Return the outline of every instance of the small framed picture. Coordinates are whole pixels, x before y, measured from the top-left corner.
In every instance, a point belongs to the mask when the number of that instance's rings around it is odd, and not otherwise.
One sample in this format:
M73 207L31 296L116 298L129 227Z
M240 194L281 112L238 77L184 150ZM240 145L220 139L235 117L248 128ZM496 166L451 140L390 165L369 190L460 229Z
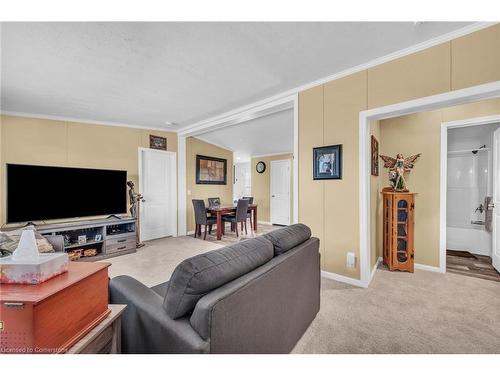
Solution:
M336 179L342 179L342 145L334 145L330 146L320 147L313 149L313 180Z
M377 139L372 135L371 138L371 173L374 177L379 175L379 144Z
M102 239L102 234L96 234L94 240L97 241L101 241Z
M87 236L85 235L79 235L78 238L78 244L85 244L87 241Z
M153 135L150 135L150 148L160 150L167 151L167 138Z

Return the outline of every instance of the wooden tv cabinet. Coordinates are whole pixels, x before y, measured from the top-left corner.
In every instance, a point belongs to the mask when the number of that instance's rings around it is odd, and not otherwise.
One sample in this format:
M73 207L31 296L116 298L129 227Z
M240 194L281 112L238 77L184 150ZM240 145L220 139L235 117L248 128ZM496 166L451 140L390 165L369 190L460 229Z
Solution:
M81 249L97 249L97 255L86 257L81 256L80 261L95 261L126 254L136 252L136 219L131 217L126 217L121 219L115 218L87 220L53 224L38 225L37 230L51 241L50 237L57 236L63 236L64 240L56 251L62 251L69 252ZM86 243L80 243L77 241L79 236L86 236Z

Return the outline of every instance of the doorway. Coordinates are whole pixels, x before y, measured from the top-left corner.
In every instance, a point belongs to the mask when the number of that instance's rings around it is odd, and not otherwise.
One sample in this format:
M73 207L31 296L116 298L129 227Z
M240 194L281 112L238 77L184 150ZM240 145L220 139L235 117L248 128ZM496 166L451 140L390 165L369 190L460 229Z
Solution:
M494 116L490 118L468 119L460 123L442 124L446 130L447 146L447 154L441 162L446 171L446 271L463 275L496 281L500 281L500 252L498 248L500 244L498 226L500 222L497 218L500 209L499 196L499 161L500 122Z
M290 159L284 160L275 160L271 161L271 174L270 185L271 183L270 192L271 195L270 200L270 216L272 224L283 225L290 225L290 181L291 183L290 174Z
M177 235L177 179L176 154L172 152L140 148L139 151L139 183L140 191L144 198L140 208L140 237L141 241L145 241L165 237Z

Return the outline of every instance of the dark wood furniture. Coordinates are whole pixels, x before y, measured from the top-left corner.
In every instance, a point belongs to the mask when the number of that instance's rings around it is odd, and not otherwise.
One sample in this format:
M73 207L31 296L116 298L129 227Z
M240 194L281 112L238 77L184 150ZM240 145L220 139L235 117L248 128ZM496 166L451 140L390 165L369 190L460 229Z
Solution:
M70 262L68 271L45 282L37 285L2 284L0 290L0 314L3 327L0 331L0 348L3 353L62 353L66 351L102 321L110 312L108 305L108 271L109 263L86 263Z
M223 205L216 207L208 207L206 212L209 212L216 217L217 231L217 240L221 240L222 236L222 216L224 215L231 214L236 212L236 205L232 204L233 205ZM254 231L257 231L257 204L249 204L248 209L253 212L253 227Z
M113 304L108 306L111 311L109 315L86 335L67 351L66 354L117 354L121 353L121 317L126 305L122 304Z
M405 192L396 192L384 189L383 193L383 261L391 271L396 270L414 272L414 209L415 193Z

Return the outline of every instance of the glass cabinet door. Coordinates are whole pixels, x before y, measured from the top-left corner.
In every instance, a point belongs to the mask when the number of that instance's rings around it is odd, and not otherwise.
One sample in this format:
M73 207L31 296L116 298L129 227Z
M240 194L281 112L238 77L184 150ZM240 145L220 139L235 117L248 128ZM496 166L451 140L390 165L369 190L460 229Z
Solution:
M403 199L398 199L397 202L397 254L396 258L398 262L403 263L407 261L409 256L408 251L408 230L409 208L409 204L407 200Z

